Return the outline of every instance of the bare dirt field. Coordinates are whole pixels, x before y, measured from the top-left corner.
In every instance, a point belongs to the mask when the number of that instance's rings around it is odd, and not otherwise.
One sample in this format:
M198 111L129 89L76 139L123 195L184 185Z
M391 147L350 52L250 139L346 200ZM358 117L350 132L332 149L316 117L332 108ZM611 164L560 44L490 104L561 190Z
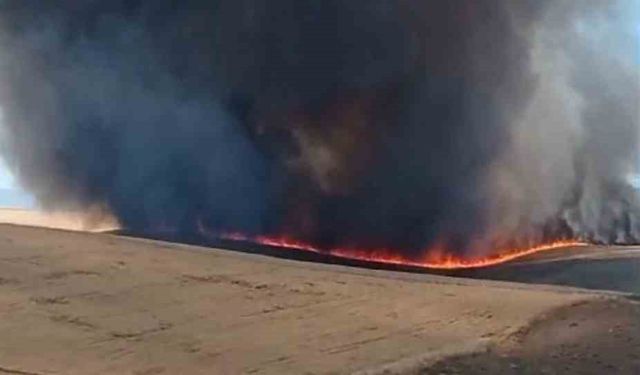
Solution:
M100 234L0 225L0 374L228 374L471 373L545 373L573 373L565 371L592 368L620 370L612 373L638 374L638 344L640 308L630 299L576 289L412 274L301 262L206 248Z
M471 375L494 374L532 375L537 374L572 374L591 375L614 374L640 374L640 304L622 300L604 300L587 302L558 309L544 315L503 342L499 342L480 352L447 358L421 371L423 375L467 374Z

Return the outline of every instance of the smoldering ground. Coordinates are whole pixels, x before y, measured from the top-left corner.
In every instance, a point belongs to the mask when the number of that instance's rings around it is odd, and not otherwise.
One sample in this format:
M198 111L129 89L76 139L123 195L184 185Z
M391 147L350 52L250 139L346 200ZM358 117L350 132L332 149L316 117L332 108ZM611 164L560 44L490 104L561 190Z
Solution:
M58 2L7 0L0 3L0 104L3 114L3 150L17 176L45 207L100 207L114 214L126 229L142 232L168 230L187 234L204 227L211 232L285 235L323 246L389 247L413 256L435 244L460 253L567 238L609 243L637 243L640 229L638 193L628 184L629 176L639 172L639 93L636 25L623 17L638 1L509 0L451 1L375 0L370 1L306 0L169 1L81 0Z

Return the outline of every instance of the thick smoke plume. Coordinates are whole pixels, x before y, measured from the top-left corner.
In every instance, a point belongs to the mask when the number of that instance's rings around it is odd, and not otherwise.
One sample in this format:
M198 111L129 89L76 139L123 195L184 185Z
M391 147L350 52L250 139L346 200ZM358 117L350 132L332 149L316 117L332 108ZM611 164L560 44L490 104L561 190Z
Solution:
M3 152L22 182L47 207L99 208L114 214L125 228L138 232L171 231L183 235L205 228L210 232L285 235L326 247L394 248L410 256L436 245L458 252L482 252L509 246L572 238L607 243L631 243L640 240L640 197L628 180L640 171L638 26L627 16L638 9L638 0L426 0L215 0L73 0L69 1L7 0L0 2L0 102L4 122Z

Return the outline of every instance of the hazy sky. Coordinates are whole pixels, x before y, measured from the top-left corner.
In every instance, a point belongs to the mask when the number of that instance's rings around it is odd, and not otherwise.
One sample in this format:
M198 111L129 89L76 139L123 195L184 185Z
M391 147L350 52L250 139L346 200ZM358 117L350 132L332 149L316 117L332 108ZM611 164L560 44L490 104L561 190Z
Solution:
M0 189L8 189L15 188L15 185L14 180L8 169L2 160L1 158L0 161Z
M1 151L0 153L0 189L11 189L16 188L14 179L7 166L4 160ZM0 112L0 147L4 143L3 134L3 118L1 110Z
M0 155L0 208L10 207L15 208L26 208L31 209L36 208L35 200L31 195L19 187L7 166Z
M0 189L12 189L16 188L14 179L7 166L4 160L1 151L0 153ZM3 118L1 110L0 112L0 146L3 142Z

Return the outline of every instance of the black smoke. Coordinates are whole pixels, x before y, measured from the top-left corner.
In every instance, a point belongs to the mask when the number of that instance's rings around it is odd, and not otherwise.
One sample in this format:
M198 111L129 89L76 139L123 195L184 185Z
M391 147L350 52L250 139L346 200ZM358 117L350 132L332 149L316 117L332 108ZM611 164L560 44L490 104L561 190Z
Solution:
M570 238L619 243L638 242L640 200L627 179L639 171L638 66L606 51L602 40L593 41L592 25L607 25L605 40L627 35L615 18L625 1L452 0L448 1L380 0L359 1L321 0L76 0L61 2L7 0L0 2L0 98L4 127L4 154L24 185L48 208L102 208L114 214L125 229L148 233L167 230L186 235L205 227L210 232L287 235L322 246L389 247L414 255L437 242L454 251L485 251L496 246Z

